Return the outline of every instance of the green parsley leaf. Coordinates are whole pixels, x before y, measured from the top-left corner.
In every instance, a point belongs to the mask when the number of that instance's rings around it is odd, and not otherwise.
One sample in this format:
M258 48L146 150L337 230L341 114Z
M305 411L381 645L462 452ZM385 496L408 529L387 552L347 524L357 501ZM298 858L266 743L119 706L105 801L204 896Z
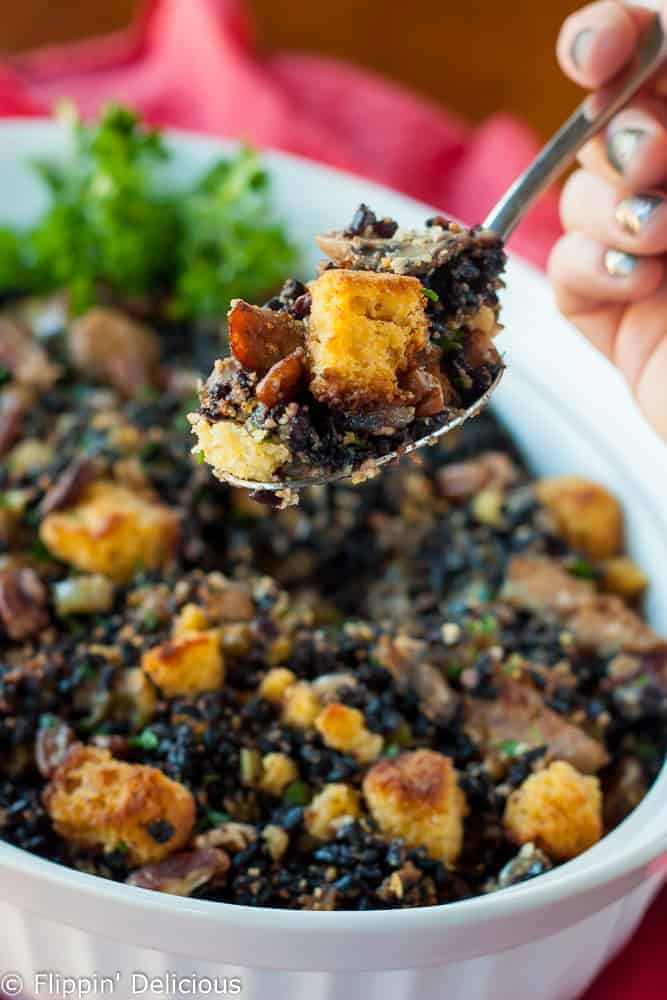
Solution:
M197 453L197 463L202 465L205 461L205 452L202 450Z
M217 827L230 820L228 812L211 809L207 813L207 817L212 827Z
M507 756L512 757L516 756L520 744L518 740L514 739L507 739L500 742L497 747L500 752Z
M570 574L579 578L584 579L592 580L596 578L596 570L590 562L582 557L576 557L567 564L567 569Z
M146 728L138 735L130 738L129 743L134 748L141 749L147 751L154 751L159 745L159 740L155 733L150 728Z
M312 800L312 791L309 785L303 781L297 780L288 786L282 796L282 801L286 804L298 806L306 805Z
M422 292L424 296L428 299L433 302L440 302L440 297L437 292L430 288L422 287Z

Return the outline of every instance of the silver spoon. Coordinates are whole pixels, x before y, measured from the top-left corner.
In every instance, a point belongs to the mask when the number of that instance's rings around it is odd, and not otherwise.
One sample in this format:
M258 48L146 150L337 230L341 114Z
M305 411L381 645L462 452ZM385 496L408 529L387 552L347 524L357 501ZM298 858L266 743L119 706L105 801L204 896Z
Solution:
M508 239L537 198L571 165L580 149L606 126L610 121L636 94L667 58L667 42L660 17L656 16L646 34L630 67L601 91L588 97L546 145L527 169L512 185L486 218L482 226L492 231L504 242ZM477 414L486 406L502 379L502 369L488 390L467 410L448 423L419 439L375 460L375 466L381 466L426 445L430 445ZM279 491L287 489L300 489L351 476L348 470L315 479L262 482L243 480L226 474L225 479L233 485L259 491Z

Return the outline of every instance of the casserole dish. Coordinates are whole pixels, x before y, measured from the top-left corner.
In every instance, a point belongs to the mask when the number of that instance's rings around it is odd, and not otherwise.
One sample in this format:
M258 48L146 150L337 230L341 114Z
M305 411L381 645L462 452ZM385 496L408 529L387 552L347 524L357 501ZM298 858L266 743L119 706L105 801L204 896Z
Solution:
M274 911L175 898L94 879L0 844L0 909L4 929L0 990L31 995L63 993L58 977L89 977L73 995L212 995L239 992L250 997L390 998L464 996L469 1000L515 997L561 1000L576 997L633 931L663 880L653 863L667 847L666 775L664 771L647 797L621 826L584 855L527 885L442 907L368 913ZM607 485L623 502L628 518L629 550L653 580L647 605L648 618L658 630L667 631L667 580L661 572L667 556L667 516L664 511L667 471L665 447L642 422L618 376L559 319L543 277L519 261L510 262L501 348L506 352L510 371L495 405L537 474L577 472ZM315 233L331 228L365 198L382 212L416 225L430 209L360 180L290 157L271 153L267 160L274 177L276 201L296 240L308 248ZM65 133L53 123L8 122L0 126L0 174L3 218L14 223L27 223L39 208L37 188L23 165L26 160L64 151ZM183 180L210 162L222 149L218 142L173 134L174 169ZM315 260L305 260L305 270L313 271ZM48 971L55 979L35 978Z

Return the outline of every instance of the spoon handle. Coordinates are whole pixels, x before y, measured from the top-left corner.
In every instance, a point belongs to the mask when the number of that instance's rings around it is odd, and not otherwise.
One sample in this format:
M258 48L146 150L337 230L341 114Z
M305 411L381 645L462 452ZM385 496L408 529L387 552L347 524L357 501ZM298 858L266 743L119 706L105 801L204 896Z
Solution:
M527 211L548 186L556 180L572 162L581 148L605 127L616 113L622 109L655 72L667 57L667 42L660 17L656 17L645 36L631 66L605 88L587 98L546 145L533 162L513 184L487 217L483 225L493 231L504 241L508 239Z

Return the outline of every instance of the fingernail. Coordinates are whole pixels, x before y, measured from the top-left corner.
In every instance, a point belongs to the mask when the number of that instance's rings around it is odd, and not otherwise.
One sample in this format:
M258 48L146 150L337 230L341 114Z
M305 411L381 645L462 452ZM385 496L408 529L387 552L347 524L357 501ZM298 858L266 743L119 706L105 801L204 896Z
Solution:
M646 130L639 128L622 128L608 133L607 142L607 153L609 161L614 168L621 174L625 173L639 147L647 136Z
M635 269L638 263L638 257L624 252L612 249L607 251L604 256L604 265L609 275L613 277L627 277L631 275Z
M644 194L637 194L621 201L616 209L615 218L620 227L626 232L632 235L639 235L652 218L655 213L664 203L663 199L659 196Z
M595 34L593 28L584 28L578 32L573 41L570 48L570 54L572 61L577 68L581 68L590 49Z

